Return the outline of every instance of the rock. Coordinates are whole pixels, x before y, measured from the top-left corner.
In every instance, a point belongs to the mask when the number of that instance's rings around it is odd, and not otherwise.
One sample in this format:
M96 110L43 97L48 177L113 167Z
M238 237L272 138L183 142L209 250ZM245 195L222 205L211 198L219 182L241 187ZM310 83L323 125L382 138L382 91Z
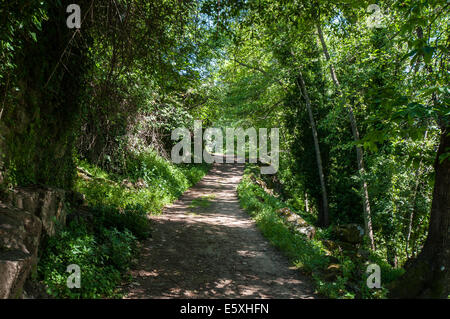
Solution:
M296 218L296 222L295 220L296 225L304 227L306 227L310 226L303 218L298 215L295 216L297 216Z
M126 179L122 181L121 186L130 189L134 188L134 186L132 182L127 179Z
M314 238L316 231L316 230L313 226L308 224L303 218L294 212L289 209L290 208L285 207L277 210L276 213L281 216L284 220L290 227L292 229L302 234L306 235L308 239L310 239Z
M298 223L298 221L301 217L296 214L297 213L290 212L290 213L284 216L285 220L289 222L289 223L296 224Z
M306 235L307 238L309 239L313 239L316 233L316 229L312 226L298 226L294 228L296 229L295 230L300 233Z
M285 208L278 209L276 212L278 214L282 217L286 217L291 215L294 214L289 208L285 207Z
M30 213L35 215L39 208L40 204L40 193L32 188L17 188L9 193L9 202L13 206L26 211Z
M94 176L91 174L86 170L80 167L77 167L77 171L79 174L80 176L80 174L85 176L90 179L91 178Z
M35 268L37 261L37 253L42 227L42 223L39 218L26 211L0 203L0 298L17 298L21 297L24 283L31 270Z
M330 240L322 240L322 243L324 247L330 251L341 252L342 252L342 248L338 243L338 242Z
M43 228L49 236L53 236L55 232L56 228L55 221L61 225L65 225L66 218L67 212L64 202L65 196L64 191L53 189L49 189L43 191L42 205L40 210L37 212L36 216L40 217L43 224Z
M17 188L10 192L8 202L13 206L26 211L40 218L42 222L44 231L47 235L52 236L54 235L56 228L56 224L65 225L67 210L64 203L65 197L66 195L64 190L36 186L34 187L25 187Z
M25 283L23 287L23 290L22 299L50 299L52 298L47 292L45 284L35 279L29 278L28 278Z
M276 211L277 213L287 221L291 223L293 223L299 226L309 226L309 224L300 216L296 213L290 210L290 209L286 207Z
M355 244L364 242L363 241L364 230L360 225L354 224L348 224L346 225L336 226L333 231L335 236L340 240L344 242Z
M0 299L17 299L21 297L23 290L23 286L36 260L29 254L24 253L18 250L0 253Z
M26 253L33 254L39 244L39 237L41 233L42 225L41 221L35 216L23 210L0 203L0 250L3 251L20 250Z
M86 181L90 181L92 178L81 172L77 172L77 176L82 179Z
M138 179L135 184L135 187L139 189L147 188L148 186L147 182L143 179L142 178L138 178Z
M268 194L272 196L274 196L273 190L268 188L266 183L263 180L255 178L253 175L249 178L251 178L252 182L257 184L259 186Z

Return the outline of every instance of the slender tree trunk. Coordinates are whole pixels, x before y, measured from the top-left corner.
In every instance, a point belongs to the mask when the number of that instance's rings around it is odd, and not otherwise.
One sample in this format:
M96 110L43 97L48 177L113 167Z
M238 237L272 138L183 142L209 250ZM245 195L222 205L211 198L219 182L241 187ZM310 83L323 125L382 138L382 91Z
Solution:
M362 185L363 197L363 213L365 228L365 233L369 238L372 250L375 250L375 246L372 225L370 204L368 191L368 187L367 183L363 177ZM331 64L329 66L331 77L339 95L344 99L334 66L330 61L330 56L324 39L322 30L319 24L317 24L317 30L324 54L326 61ZM360 142L360 137L353 111L352 107L349 104L346 108L349 116L353 137L355 142ZM358 170L361 176L364 176L365 172L365 167L363 157L363 152L360 146L356 146L357 162L358 166Z
M319 174L321 186L322 194L322 202L323 206L322 213L319 213L319 224L324 227L329 226L329 218L328 201L322 162L320 149L319 144L317 131L312 111L311 103L307 92L306 87L301 71L299 69L299 81L296 81L296 83L303 95L305 99L310 121L310 124L312 129L315 148L316 158ZM264 74L264 75L268 75L267 71L264 70L258 67L251 66L238 60L234 58L235 62L243 66L251 69L256 70ZM280 81L278 81L282 88L284 84ZM293 52L290 53L294 56Z
M328 203L327 194L323 169L320 149L317 131L315 121L313 116L311 104L304 80L301 71L299 71L297 85L300 89L304 97L307 109L309 115L310 123L313 135L316 156L316 160L319 174L322 193L322 199L323 207L322 212L319 216L319 224L324 227L329 226L329 220Z
M408 230L406 239L406 243L405 250L407 259L409 259L409 251L408 253L410 238L411 238L413 222L415 215L416 217L417 205L417 196L419 189L420 182L419 177L421 174L421 170L423 159L423 149L425 145L425 141L422 146L422 150L420 156L421 160L420 158L419 166L416 171L415 174L415 185L413 195L413 208L411 211L409 218ZM424 140L426 141L428 133L426 130Z
M304 197L305 195L305 208L306 212L310 213L309 212L309 205L308 196L306 192L305 191Z
M442 129L440 143L435 162L435 180L429 226L427 239L421 252L415 259L411 260L405 265L406 273L395 283L391 290L391 297L400 298L448 298L450 280L449 276L450 256L450 158L442 158L442 155L448 154L450 147L450 127L447 126Z
M405 250L407 259L409 259L409 244L412 232L412 228L415 215L416 217L417 205L417 195L419 187L418 173L418 169L415 174L416 182L413 194L413 207L410 214L409 219L407 236L406 237L406 241Z

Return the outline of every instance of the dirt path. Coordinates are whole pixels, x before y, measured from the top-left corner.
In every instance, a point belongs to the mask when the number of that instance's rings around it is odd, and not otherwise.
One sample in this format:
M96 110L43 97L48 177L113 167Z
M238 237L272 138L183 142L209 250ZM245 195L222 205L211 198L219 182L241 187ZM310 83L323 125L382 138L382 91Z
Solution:
M243 164L216 164L209 173L194 187L189 190L177 201L165 210L163 215L154 217L153 237L146 241L138 266L132 272L134 282L125 288L126 294L125 298L314 298L311 286L299 272L289 268L289 262L261 234L246 212L240 208L236 188L243 174Z

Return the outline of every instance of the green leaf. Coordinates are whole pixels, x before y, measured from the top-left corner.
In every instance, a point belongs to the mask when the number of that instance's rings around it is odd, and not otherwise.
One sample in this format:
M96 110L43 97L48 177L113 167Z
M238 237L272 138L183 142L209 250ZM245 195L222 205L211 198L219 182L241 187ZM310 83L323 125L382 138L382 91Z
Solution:
M409 53L402 57L401 62L402 62L406 59L410 57L415 56L417 54L417 50L416 49L409 52Z
M428 64L431 62L431 59L436 48L427 46L423 48L423 55L425 63Z
M38 42L37 41L36 33L32 32L30 32L30 35L34 41L34 42Z

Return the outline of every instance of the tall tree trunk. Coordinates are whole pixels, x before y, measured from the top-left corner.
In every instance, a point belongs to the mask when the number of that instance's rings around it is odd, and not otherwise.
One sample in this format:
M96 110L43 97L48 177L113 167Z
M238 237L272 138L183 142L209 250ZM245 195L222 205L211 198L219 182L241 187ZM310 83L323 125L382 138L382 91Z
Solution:
M319 225L325 227L329 226L329 218L328 201L322 162L320 149L319 144L317 131L312 111L311 103L307 92L306 87L301 71L299 69L299 81L296 81L296 83L303 95L305 99L307 109L309 114L310 124L312 129L315 148L316 158L320 180L322 193L322 203L323 208L319 216ZM260 72L265 75L268 75L267 71L264 70L258 67L251 66L234 58L235 62L247 68L255 70ZM279 82L281 87L283 87L283 83ZM295 56L292 51L291 50L291 55Z
M365 233L369 239L372 250L375 250L375 246L372 225L370 204L368 191L368 187L367 183L363 177L362 185L363 199L363 213L365 228ZM330 56L324 39L322 30L320 24L317 24L317 30L324 54L326 60L329 64L330 74L338 94L344 99L334 66L330 61ZM349 116L354 141L358 143L360 141L360 137L353 111L352 107L349 104L346 108ZM363 152L360 146L356 146L357 162L358 166L358 170L361 176L364 176L365 172L365 167L363 157Z
M391 289L391 297L400 298L448 298L450 279L449 277L450 255L450 158L441 158L442 155L449 152L450 146L450 126L442 128L439 148L434 165L435 169L435 180L429 226L427 239L421 252L415 259L409 261L405 266L406 272L394 285Z
M422 146L422 150L420 154L420 160L419 165L415 172L415 185L413 193L413 207L412 209L409 217L408 230L406 238L406 243L405 250L407 259L409 259L409 244L412 232L414 217L416 216L417 208L417 196L419 189L420 184L420 180L419 178L421 174L422 169L423 155L423 147L424 149L426 138L427 140L428 131L426 131L425 134L424 138L424 142Z
M419 176L418 172L420 168L416 171L416 172L415 176L416 180L415 186L413 194L413 207L410 214L409 219L408 226L408 230L407 234L406 239L405 251L407 259L409 259L409 244L411 237L413 225L414 218L417 214L416 215L417 207L417 196L419 188L420 183L419 182Z
M306 192L304 193L305 201L305 209L307 213L311 212L309 210L309 205L308 196Z
M304 80L301 71L299 71L297 85L301 91L304 97L307 109L309 116L310 123L313 135L316 157L322 193L322 202L323 206L322 211L319 215L319 224L324 227L329 226L329 222L328 201L322 162L320 149L317 131L315 121L313 116L311 104Z

